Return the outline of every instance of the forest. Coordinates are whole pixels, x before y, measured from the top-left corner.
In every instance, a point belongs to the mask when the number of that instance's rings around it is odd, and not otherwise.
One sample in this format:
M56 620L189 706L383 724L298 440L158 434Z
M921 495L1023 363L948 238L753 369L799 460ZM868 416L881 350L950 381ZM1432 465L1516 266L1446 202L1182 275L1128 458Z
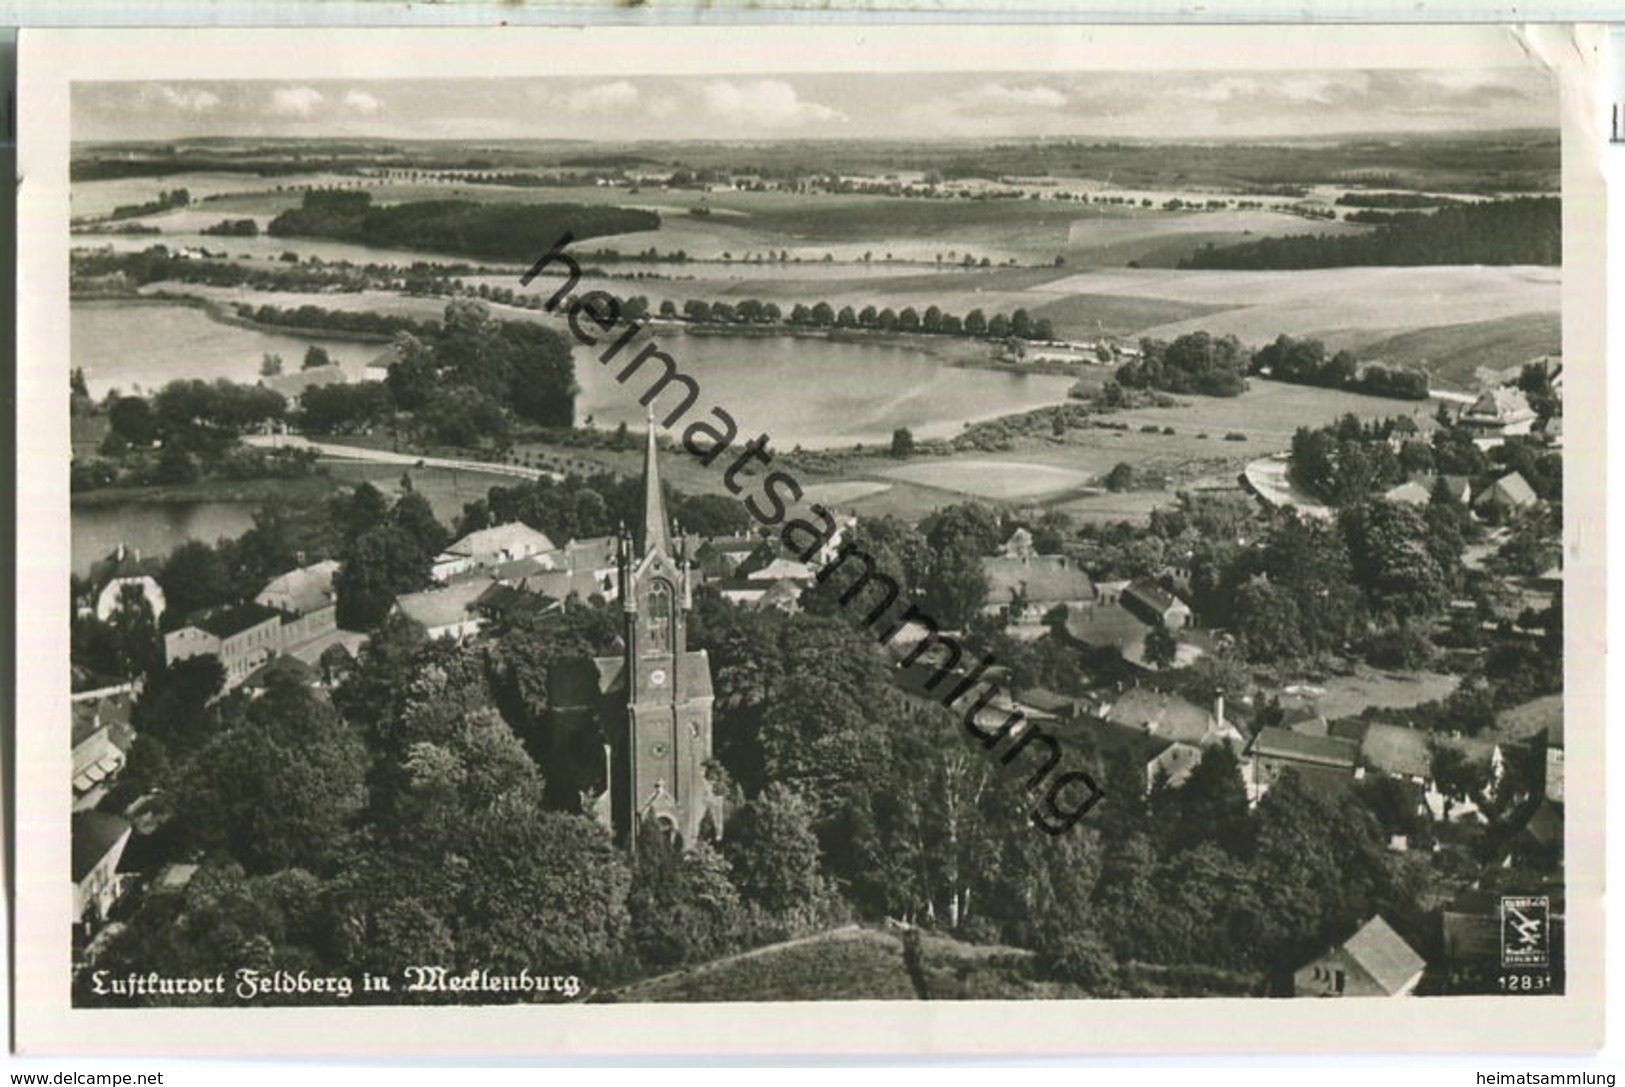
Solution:
M370 194L362 192L314 191L305 193L301 207L282 212L267 225L270 235L323 237L388 248L406 248L511 260L530 260L549 249L567 232L580 241L607 235L657 230L661 222L658 213L637 209L566 204L492 204L455 200L418 201L389 206L373 206Z
M1296 235L1199 250L1178 266L1193 269L1289 270L1354 266L1405 266L1465 264L1504 265L1560 265L1562 261L1561 201L1554 197L1532 197L1449 206L1431 214L1404 214L1364 235Z

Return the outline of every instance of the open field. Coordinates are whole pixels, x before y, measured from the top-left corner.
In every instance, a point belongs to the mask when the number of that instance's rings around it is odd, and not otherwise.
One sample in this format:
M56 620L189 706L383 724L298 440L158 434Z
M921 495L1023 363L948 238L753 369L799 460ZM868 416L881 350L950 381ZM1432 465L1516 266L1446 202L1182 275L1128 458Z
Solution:
M1200 246L1282 235L1364 230L1342 222L1313 221L1269 209L1171 210L1044 199L933 199L861 194L676 190L588 185L540 189L461 183L350 178L347 182L382 203L451 197L490 203L570 202L649 208L662 214L659 230L594 239L579 249L684 251L698 259L685 264L607 264L612 290L647 294L652 301L753 297L787 306L824 300L836 306L940 307L951 313L1012 311L1020 306L1051 321L1065 338L1173 336L1200 330L1233 335L1259 346L1280 334L1314 336L1367 358L1437 369L1443 384L1461 387L1474 366L1506 366L1540 354L1559 352L1560 272L1556 268L1488 267L1349 268L1283 272L1180 271L1171 265ZM254 189L143 219L192 245L199 226L231 216L252 215L263 222L301 200L301 193L274 189L331 174L281 180L225 174L84 183L97 200L138 201L197 178L200 193L234 184ZM257 252L338 244L303 238L262 238L236 249ZM232 250L239 239L204 239L211 248ZM1197 185L1182 195L1195 200L1215 195ZM986 260L994 267L964 268L964 258ZM493 285L513 287L512 276L489 277ZM1341 191L1334 187L1316 191L1323 203ZM118 239L121 246L165 239ZM763 253L788 259L759 263Z
M1429 672L1386 672L1363 666L1352 676L1335 676L1312 684L1321 712L1330 720L1358 714L1367 707L1402 708L1447 697L1459 684L1460 678L1453 675Z
M920 978L911 979L897 934L854 927L762 948L634 984L614 994L621 1001L678 1002L746 1002L833 999L854 1000L972 999L1014 999L1086 995L1071 987L1032 979L1029 953L1008 947L973 945L938 935L922 934Z
M1012 461L992 461L954 458L943 462L926 462L897 467L884 473L889 477L993 500L1022 500L1074 489L1089 483L1093 478L1090 473L1061 467Z

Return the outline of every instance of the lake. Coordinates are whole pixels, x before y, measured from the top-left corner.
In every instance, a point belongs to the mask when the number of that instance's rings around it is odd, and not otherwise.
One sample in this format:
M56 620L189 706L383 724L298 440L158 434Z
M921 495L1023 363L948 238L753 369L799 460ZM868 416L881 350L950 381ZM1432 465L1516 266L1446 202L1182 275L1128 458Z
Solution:
M264 354L273 353L283 357L285 372L298 371L307 348L313 344L326 348L336 361L361 364L381 354L385 345L333 340L317 340L226 325L213 320L203 310L179 305L141 303L75 301L70 307L70 355L73 366L84 369L90 395L99 399L115 387L128 394L139 389L150 393L174 378L229 379L242 382L256 381Z
M951 436L969 422L1064 402L1072 377L956 367L901 345L776 336L687 335L662 331L653 338L701 385L700 407L720 406L736 419L743 437L769 433L776 448L888 443L895 428L909 427L917 438ZM326 347L336 360L360 363L382 352L381 345L307 339L220 324L200 310L177 305L76 301L71 312L71 364L84 369L92 396L102 396L109 387L154 389L175 378L194 377L255 381L265 352L281 354L288 369L296 369L310 342ZM604 366L584 350L577 351L577 421L600 427L641 426L645 414L636 397L648 383L640 373L623 386L614 381L618 366Z
M92 564L110 554L120 543L144 555L165 555L181 544L194 539L212 543L222 537L235 538L253 527L252 508L246 504L223 502L175 503L149 503L133 501L90 506L74 505L72 509L71 556L73 574L84 575Z

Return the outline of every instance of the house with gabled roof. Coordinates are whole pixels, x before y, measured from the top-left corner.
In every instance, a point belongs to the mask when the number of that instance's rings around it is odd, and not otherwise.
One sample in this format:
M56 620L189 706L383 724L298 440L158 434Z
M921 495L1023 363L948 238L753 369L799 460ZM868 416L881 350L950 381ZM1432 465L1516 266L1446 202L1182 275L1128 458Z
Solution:
M1140 616L1146 623L1158 623L1170 630L1182 629L1192 624L1193 612L1189 605L1176 594L1151 581L1142 580L1131 583L1121 596L1123 605Z
M1460 418L1461 424L1489 436L1510 436L1530 433L1537 416L1523 391L1515 386L1502 386L1484 392Z
M165 635L164 642L166 664L202 655L216 655L225 671L225 689L232 689L282 648L282 614L275 609L253 602L239 605L213 608L192 615L184 626Z
M1019 626L1038 627L1053 609L1063 605L1070 611L1082 608L1094 600L1094 588L1090 578L1077 562L1066 555L1033 555L992 556L981 558L982 570L988 581L989 591L982 612Z
M556 551L555 544L544 534L519 520L469 533L446 547L434 560L430 573L436 580L445 581L458 574L481 568Z
M431 639L446 638L461 639L476 633L486 620L475 604L492 584L489 579L469 578L455 581L443 587L402 595L396 598L392 611L413 620L423 626Z
M1154 735L1203 748L1227 742L1239 753L1245 743L1245 737L1225 720L1222 695L1216 699L1213 710L1205 709L1179 696L1143 687L1134 687L1114 699L1102 712L1107 722L1149 735Z
M131 696L125 692L107 696L77 700L72 703L72 781L75 811L94 807L105 793L105 785L124 765L135 736L130 720Z
M1284 773L1292 771L1312 786L1344 787L1354 782L1359 754L1359 744L1346 739L1310 735L1277 727L1266 727L1255 736L1247 748L1243 767L1249 799L1254 802L1262 798Z
M1524 508L1537 502L1539 498L1533 488L1521 473L1514 471L1504 475L1485 487L1473 502L1473 507L1480 512L1489 512L1493 509L1502 512Z
M75 889L75 920L88 926L94 926L105 920L122 893L122 883L116 870L133 832L132 824L122 817L95 810L75 812L71 818L71 853L72 877Z
M1391 926L1381 915L1375 915L1347 940L1327 950L1297 970L1293 978L1293 995L1299 997L1331 997L1364 996L1395 997L1411 995L1421 980L1428 964Z
M90 600L80 610L94 612L97 619L106 622L120 606L126 589L140 594L151 608L155 621L166 611L166 598L158 579L163 563L152 557L143 559L139 550L127 548L122 542L104 559L93 564L89 570Z

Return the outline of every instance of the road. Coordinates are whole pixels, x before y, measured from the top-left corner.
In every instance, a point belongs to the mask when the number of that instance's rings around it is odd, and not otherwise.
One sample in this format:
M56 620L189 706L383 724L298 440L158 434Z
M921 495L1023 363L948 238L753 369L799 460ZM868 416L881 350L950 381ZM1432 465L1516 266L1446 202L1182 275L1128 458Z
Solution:
M544 477L557 481L563 478L561 474L519 465L425 456L329 442L320 442L295 434L275 434L271 435L250 435L243 438L245 444L262 448L295 448L315 450L323 456L377 463L464 470L536 480Z
M1330 519L1335 515L1335 511L1295 485L1289 478L1289 462L1284 454L1255 461L1247 465L1243 473L1246 485L1257 495L1272 506L1290 506L1307 515L1323 519Z

